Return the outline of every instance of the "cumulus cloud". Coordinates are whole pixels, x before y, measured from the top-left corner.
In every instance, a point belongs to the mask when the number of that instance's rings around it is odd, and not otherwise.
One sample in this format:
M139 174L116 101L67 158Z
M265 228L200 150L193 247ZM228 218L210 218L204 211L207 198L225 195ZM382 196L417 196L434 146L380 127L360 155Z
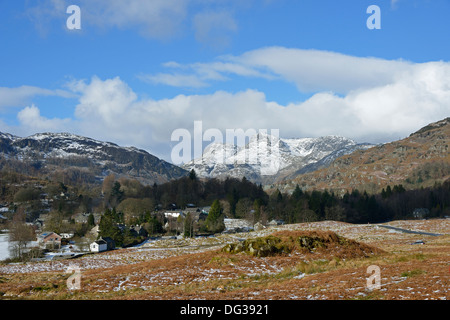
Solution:
M47 132L70 131L68 126L72 121L69 119L63 119L55 118L51 119L44 117L40 114L40 110L34 104L23 109L18 113L17 117L26 132Z

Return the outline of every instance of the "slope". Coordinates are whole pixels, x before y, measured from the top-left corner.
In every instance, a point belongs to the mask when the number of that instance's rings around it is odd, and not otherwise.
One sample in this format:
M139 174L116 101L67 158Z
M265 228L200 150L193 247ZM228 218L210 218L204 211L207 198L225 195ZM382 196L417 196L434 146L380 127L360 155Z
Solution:
M365 190L369 192L378 192L389 185L396 185L401 184L406 188L418 188L432 185L436 182L441 182L450 177L450 156L449 152L450 128L450 117L428 125L404 139L376 146L366 150L358 150L350 154L338 158L332 162L330 166L311 173L302 174L290 180L271 186L287 192L292 191L297 184L304 190L319 189L333 190L342 194L353 189Z

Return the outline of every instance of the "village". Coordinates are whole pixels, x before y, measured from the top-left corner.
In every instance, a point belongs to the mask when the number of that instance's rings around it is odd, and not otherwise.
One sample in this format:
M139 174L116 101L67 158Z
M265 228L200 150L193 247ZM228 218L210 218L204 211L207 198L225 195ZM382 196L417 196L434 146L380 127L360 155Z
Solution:
M118 229L123 233L126 233L137 239L131 244L119 246L111 237L102 236L99 228L101 219L104 214L100 213L77 213L62 222L69 226L69 221L82 225L88 225L93 224L83 237L77 236L74 231L70 232L58 232L48 228L50 216L48 212L41 214L35 221L25 223L35 231L35 240L27 243L26 248L27 252L36 252L29 257L29 261L51 261L77 258L85 255L99 253L129 247L140 247L150 243L167 240L181 240L187 238L206 238L215 237L217 233L202 231L200 227L207 217L211 207L198 207L193 204L189 204L183 209L177 208L176 204L172 204L168 210L157 210L151 215L162 222L162 229L143 224L127 225L123 223L116 223ZM265 221L264 225L259 221L255 223L248 219L241 219L224 217L224 230L219 233L224 234L245 233L262 230L267 227L283 225L285 221L279 220ZM5 225L7 220L6 216L0 215L0 221ZM0 213L8 213L8 207L0 207Z
M285 224L285 220L275 219L270 220L265 216L256 218L255 209L248 207L246 216L231 216L221 211L221 219L223 226L220 230L208 230L205 226L212 206L198 206L190 202L181 208L174 203L164 206L159 204L153 207L151 211L141 207L141 213L135 213L126 216L114 208L108 209L104 212L77 212L73 214L63 214L56 210L58 201L69 204L73 201L74 195L64 190L50 196L46 193L40 193L40 198L33 201L8 203L0 204L0 229L8 233L10 227L14 221L13 217L23 215L28 217L34 208L38 207L38 212L33 219L26 219L25 223L34 233L25 239L19 236L23 241L13 241L18 247L14 255L16 260L10 258L8 262L21 261L48 261L78 258L87 254L94 254L122 248L139 247L145 246L155 242L167 240L180 241L187 238L210 238L222 234L247 233ZM429 214L429 210L425 208L416 208L412 214L413 219L423 219ZM109 225L103 224L104 228L114 229L108 233L101 229L102 221L109 220ZM115 217L108 220L105 216L107 212ZM226 206L226 201L222 201L220 206Z

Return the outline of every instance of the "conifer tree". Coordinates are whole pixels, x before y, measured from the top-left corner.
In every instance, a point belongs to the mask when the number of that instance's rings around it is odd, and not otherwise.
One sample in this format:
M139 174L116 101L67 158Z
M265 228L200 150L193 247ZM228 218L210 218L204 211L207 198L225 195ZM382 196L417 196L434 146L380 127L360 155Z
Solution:
M206 220L206 226L208 231L216 233L223 231L225 228L223 211L221 206L219 200L216 199L212 204Z

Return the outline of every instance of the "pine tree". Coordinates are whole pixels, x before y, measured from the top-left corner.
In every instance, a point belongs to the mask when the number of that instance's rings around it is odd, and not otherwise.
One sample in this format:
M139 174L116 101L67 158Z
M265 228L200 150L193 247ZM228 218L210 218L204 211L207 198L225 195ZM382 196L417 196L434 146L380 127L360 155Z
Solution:
M223 231L225 228L223 211L221 206L219 200L214 200L214 201L208 214L208 216L205 222L206 224L207 230L211 232L216 233Z
M295 203L297 201L302 197L303 193L303 192L300 188L298 184L297 184L295 189L291 196Z
M87 220L88 226L90 226L91 227L95 225L95 221L94 217L92 213L90 213L90 215L88 217L88 222Z
M109 237L113 239L119 246L123 244L123 236L121 231L117 225L117 223L114 216L115 212L115 210L111 211L112 210L107 209L101 219L99 225L99 236L102 237Z
M191 180L195 180L197 179L197 175L194 169L192 169L189 173L189 177Z

